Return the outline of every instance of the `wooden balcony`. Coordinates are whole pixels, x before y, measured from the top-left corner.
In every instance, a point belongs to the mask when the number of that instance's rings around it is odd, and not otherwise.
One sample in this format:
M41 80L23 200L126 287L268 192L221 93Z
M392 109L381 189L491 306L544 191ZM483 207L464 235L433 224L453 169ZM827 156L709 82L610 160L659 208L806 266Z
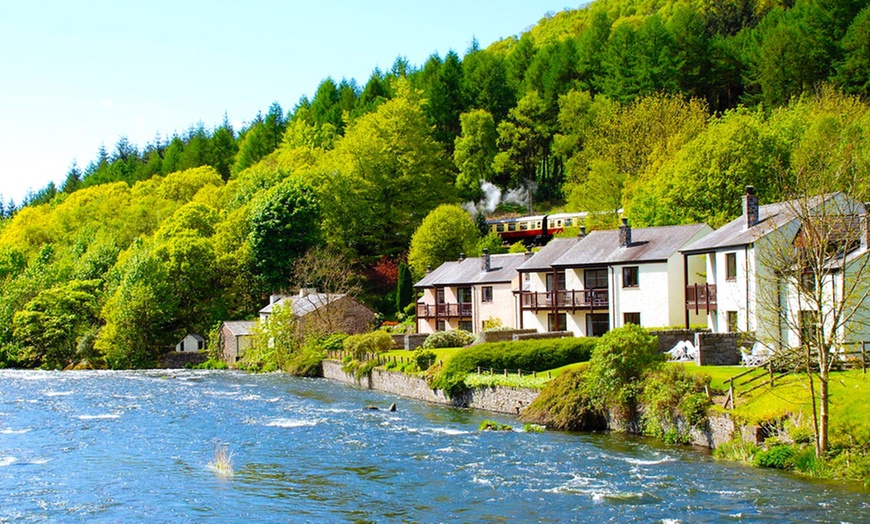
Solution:
M687 287L685 296L686 298L686 309L692 311L692 309L697 315L701 310L708 311L717 309L717 297L715 284L695 284Z
M443 303L441 304L417 304L417 317L421 319L425 319L436 318L441 319L470 318L472 315L472 303Z
M605 309L609 308L609 293L607 288L596 288L584 290L564 290L548 292L521 292L521 309L526 310L536 311L545 310L567 311Z

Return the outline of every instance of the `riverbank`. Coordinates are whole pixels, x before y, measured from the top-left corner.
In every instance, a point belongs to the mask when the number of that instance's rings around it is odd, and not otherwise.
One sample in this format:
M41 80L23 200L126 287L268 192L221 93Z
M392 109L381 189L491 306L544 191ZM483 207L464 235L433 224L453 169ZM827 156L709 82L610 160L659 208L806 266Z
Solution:
M370 373L358 379L342 370L342 363L337 360L324 360L322 364L323 378L378 391L395 394L416 400L455 407L479 409L492 412L516 416L541 394L539 390L499 386L480 388L473 388L454 398L447 397L443 391L431 389L424 378L403 373L375 368ZM759 444L762 434L758 427L737 425L727 414L710 414L704 427L700 428L684 428L689 437L689 444L711 450L737 437L754 444ZM616 430L639 435L638 424L613 417L606 419L606 430Z

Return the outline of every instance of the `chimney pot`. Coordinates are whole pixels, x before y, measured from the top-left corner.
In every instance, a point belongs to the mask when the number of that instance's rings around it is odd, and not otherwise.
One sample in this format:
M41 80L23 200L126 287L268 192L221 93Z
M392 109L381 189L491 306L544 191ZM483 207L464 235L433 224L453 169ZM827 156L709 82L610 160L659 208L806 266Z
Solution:
M462 261L466 259L466 254L463 252L461 252L459 256L459 260Z
M482 271L486 272L490 271L491 267L491 260L488 248L484 248L482 251L481 263L481 267Z
M743 212L746 222L746 227L749 228L759 223L759 212L758 198L755 192L755 188L751 185L747 185L745 194L743 198Z
M619 228L619 241L620 247L626 247L630 246L632 242L631 233L631 228L626 218L622 218L622 224Z
M586 236L586 226L584 225L582 226L580 226L580 231L578 235L579 238L582 238Z

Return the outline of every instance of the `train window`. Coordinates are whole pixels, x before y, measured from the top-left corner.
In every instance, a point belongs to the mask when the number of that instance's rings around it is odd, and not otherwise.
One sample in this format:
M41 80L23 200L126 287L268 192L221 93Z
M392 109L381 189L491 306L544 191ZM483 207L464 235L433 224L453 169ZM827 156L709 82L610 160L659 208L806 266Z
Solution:
M541 221L537 221L535 224L535 227L539 229L541 228Z
M526 222L520 222L519 225L519 229L522 231L526 231L528 228L528 223Z
M499 232L503 232L504 230L504 224L497 224L496 227L496 231Z
M562 222L563 221L559 220L557 222L557 227L562 227Z
M512 222L508 224L508 231L515 231L516 229L516 223L514 222Z
M565 226L567 227L571 227L572 225L572 219L569 218L565 220Z

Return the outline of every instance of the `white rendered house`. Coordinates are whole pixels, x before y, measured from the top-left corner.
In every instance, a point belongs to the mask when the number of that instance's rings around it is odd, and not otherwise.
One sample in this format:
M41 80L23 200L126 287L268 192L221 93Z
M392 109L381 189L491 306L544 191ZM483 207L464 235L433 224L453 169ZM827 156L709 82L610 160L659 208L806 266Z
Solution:
M576 336L599 336L611 329L632 323L651 328L660 328L682 324L686 315L684 300L684 277L686 273L701 282L702 262L690 260L688 268L678 250L710 233L712 229L704 224L633 229L624 221L619 230L597 231L578 239L566 239L548 252L545 247L519 269L530 273L526 285L520 293L521 313L521 328L534 328L540 331L570 331ZM550 267L549 271L541 271L545 262ZM703 315L695 315L697 321L703 320Z
M519 277L516 268L527 259L525 254L506 254L490 255L485 249L482 257L472 258L460 257L459 261L447 261L414 285L420 296L416 305L417 333L424 333L459 329L480 334L486 321L496 321L506 327L516 327L517 313L512 291L519 285Z

